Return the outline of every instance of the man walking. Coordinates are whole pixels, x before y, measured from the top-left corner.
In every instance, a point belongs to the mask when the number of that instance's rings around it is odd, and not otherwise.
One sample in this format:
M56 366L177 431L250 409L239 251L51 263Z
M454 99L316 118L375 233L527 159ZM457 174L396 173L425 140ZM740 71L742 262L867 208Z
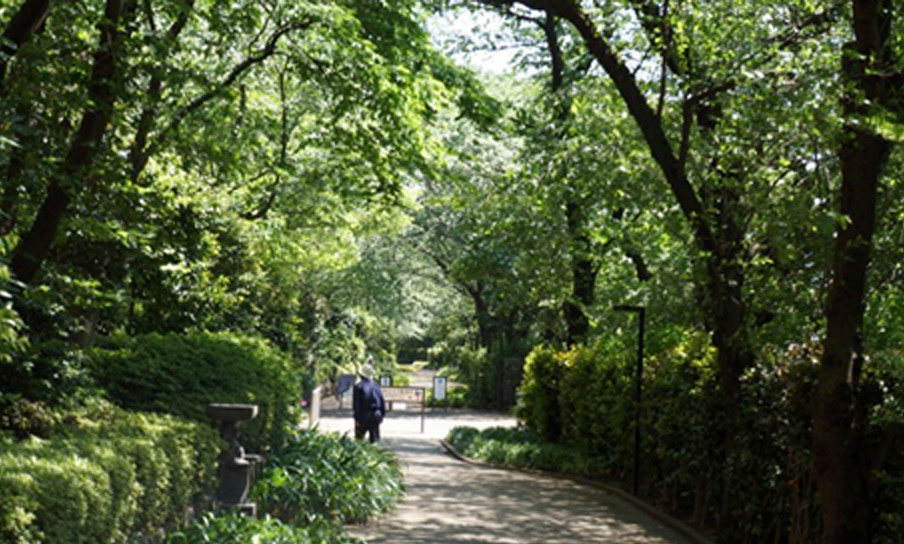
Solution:
M369 441L372 443L380 440L379 428L386 411L384 399L379 385L373 381L374 369L370 361L373 360L369 357L368 362L361 366L359 372L360 380L353 390L353 409L355 424L355 437L360 440L364 438L365 433L369 433Z

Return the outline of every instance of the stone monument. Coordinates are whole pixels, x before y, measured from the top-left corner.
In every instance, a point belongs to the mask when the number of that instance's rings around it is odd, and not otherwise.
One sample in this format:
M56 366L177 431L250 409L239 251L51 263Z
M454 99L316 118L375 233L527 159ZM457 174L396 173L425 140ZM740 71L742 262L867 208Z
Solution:
M227 448L220 454L218 470L219 485L217 493L217 499L220 505L229 508L235 508L249 515L256 516L256 503L246 501L253 480L254 468L263 458L259 455L246 453L238 440L240 423L255 418L258 413L258 406L251 404L208 404L206 411L207 416L218 423L221 436L227 443Z

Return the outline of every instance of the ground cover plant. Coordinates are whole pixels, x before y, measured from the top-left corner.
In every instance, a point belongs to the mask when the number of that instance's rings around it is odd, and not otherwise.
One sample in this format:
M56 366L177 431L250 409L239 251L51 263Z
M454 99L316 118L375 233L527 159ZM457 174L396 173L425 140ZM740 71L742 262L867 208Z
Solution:
M255 519L244 514L232 513L207 513L183 528L167 535L166 544L249 544L351 544L359 541L350 537L332 524L322 519L313 521L309 525L302 527L282 522L267 515Z
M326 434L304 429L295 434L268 458L260 476L252 489L251 498L257 503L259 516L254 518L230 512L209 512L167 536L166 544L244 544L250 542L261 544L344 544L358 541L349 536L343 527L349 523L362 522L386 512L394 506L403 493L401 470L397 458L386 450L336 433Z
M393 454L381 448L337 433L325 434L312 430L302 430L292 436L289 441L270 456L252 493L262 512L285 522L303 526L319 519L325 519L337 525L364 521L391 510L403 494L402 475L398 460Z
M465 457L513 468L531 469L591 476L605 474L607 466L604 458L588 454L576 448L545 442L539 434L527 429L495 427L480 431L469 427L457 427L452 429L446 439L455 450Z

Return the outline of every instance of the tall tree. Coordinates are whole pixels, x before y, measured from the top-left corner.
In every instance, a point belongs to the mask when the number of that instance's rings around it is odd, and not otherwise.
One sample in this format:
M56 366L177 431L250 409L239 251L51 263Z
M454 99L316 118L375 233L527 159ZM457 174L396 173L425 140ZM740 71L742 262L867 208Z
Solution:
M589 320L586 312L593 306L596 280L599 267L594 258L591 240L587 230L586 219L587 211L576 194L577 190L570 185L567 172L559 171L554 174L556 178L550 180L553 186L564 186L567 195L564 207L567 230L570 240L568 253L571 263L571 294L562 306L567 335L566 342L570 345L579 343L585 340L590 328ZM555 109L554 118L557 124L554 130L558 140L563 140L568 136L572 104L569 95L571 91L566 73L568 69L559 36L559 22L555 16L547 12L541 24L550 57L550 76L549 91L553 98ZM560 147L554 143L553 147Z
M747 272L756 253L750 230L750 189L758 170L743 146L757 144L739 140L727 108L752 89L744 89L737 72L757 73L777 57L780 49L795 46L813 32L819 32L834 11L796 12L783 29L783 23L758 25L762 17L721 13L732 22L715 26L732 29L707 38L727 40L742 34L745 40L736 44L741 54L718 53L735 50L726 44L708 49L712 43L695 32L715 16L686 6L689 21L682 21L669 10L669 3L631 2L646 33L648 46L660 60L658 81L649 76L654 71L628 67L637 61L621 52L614 42L625 37L616 30L625 12L606 2L607 9L593 9L579 1L514 0L486 0L482 3L510 10L519 7L545 11L568 21L581 36L589 52L608 75L639 128L690 228L696 253L698 302L717 351L722 408L717 422L723 451L718 457L726 461L734 454L734 437L739 426L742 387L741 376L754 364L754 348L750 332L753 317ZM731 464L724 462L716 475L720 482L719 532L722 540L729 541L741 530L731 520L738 507L727 470ZM669 110L681 112L675 123L666 114ZM753 3L743 7L759 14ZM737 26L743 26L750 34L739 32ZM675 27L683 28L688 35L680 34ZM646 58L635 47L636 57ZM783 21L785 16L777 16L772 21ZM659 96L654 104L648 96Z
M895 50L892 34L897 13L892 1L883 0L852 0L853 41L845 47L843 73L848 85L844 98L846 118L844 139L839 152L842 166L839 205L840 214L826 312L827 325L814 406L814 453L823 523L823 536L825 544L851 544L871 541L874 516L871 488L873 461L865 456L865 433L867 425L867 407L860 391L865 359L863 320L867 288L866 281L876 222L877 201L891 142L877 127L889 115L904 115L904 73L901 69L904 52Z
M3 135L19 146L0 157L4 168L4 233L15 232L21 241L12 254L17 277L30 285L34 305L53 303L70 311L53 313L61 321L103 306L104 329L116 328L124 317L139 327L180 327L189 322L222 325L227 305L254 298L225 294L230 283L238 293L264 284L243 281L257 269L250 257L272 230L343 233L355 206L395 202L406 179L424 167L422 127L435 105L454 99L446 88L462 84L461 73L430 47L418 3L410 0L380 4L351 0L336 2L232 2L154 0L132 3L118 22L104 15L98 6L82 3L55 3L38 34L10 59L1 108L16 132ZM112 54L89 63L96 25L116 42ZM67 286L80 286L77 297Z

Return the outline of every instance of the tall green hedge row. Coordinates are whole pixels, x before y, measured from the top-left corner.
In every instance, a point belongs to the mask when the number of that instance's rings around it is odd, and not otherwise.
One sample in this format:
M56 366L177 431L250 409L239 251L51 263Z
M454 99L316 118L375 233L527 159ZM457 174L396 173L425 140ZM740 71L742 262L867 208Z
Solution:
M641 440L640 475L643 494L706 525L718 523L720 487L726 484L739 493L738 542L784 541L789 538L805 541L818 533L811 446L811 404L817 368L811 347L795 345L785 350L765 350L742 380L741 425L734 429L734 447L728 460L713 454L720 450L719 409L715 353L705 336L692 336L660 354L646 358L640 419ZM569 445L605 461L608 476L630 481L633 463L635 361L631 353L606 341L561 352L542 347L534 350L526 360L518 414L530 430L549 441ZM875 392L870 409L873 423L869 438L886 470L875 473L880 542L896 542L904 523L904 478L894 472L904 465L902 430L904 421L901 398L896 392L904 377L899 353L875 358L863 388Z
M115 543L132 542L140 535L151 535L185 520L191 505L215 487L216 457L222 446L212 426L181 420L167 415L133 413L109 409L102 418L71 423L49 438L33 438L22 441L4 440L0 448L0 536L5 544L42 544Z
M299 400L302 394L302 377L293 367L289 358L262 339L233 334L198 331L189 333L154 334L131 337L121 336L107 340L91 354L91 372L115 403L127 409L168 413L199 421L207 421L204 408L211 403L251 403L260 406L260 413L254 420L241 424L242 442L248 452L266 452L284 442L293 425L298 423L301 414Z

